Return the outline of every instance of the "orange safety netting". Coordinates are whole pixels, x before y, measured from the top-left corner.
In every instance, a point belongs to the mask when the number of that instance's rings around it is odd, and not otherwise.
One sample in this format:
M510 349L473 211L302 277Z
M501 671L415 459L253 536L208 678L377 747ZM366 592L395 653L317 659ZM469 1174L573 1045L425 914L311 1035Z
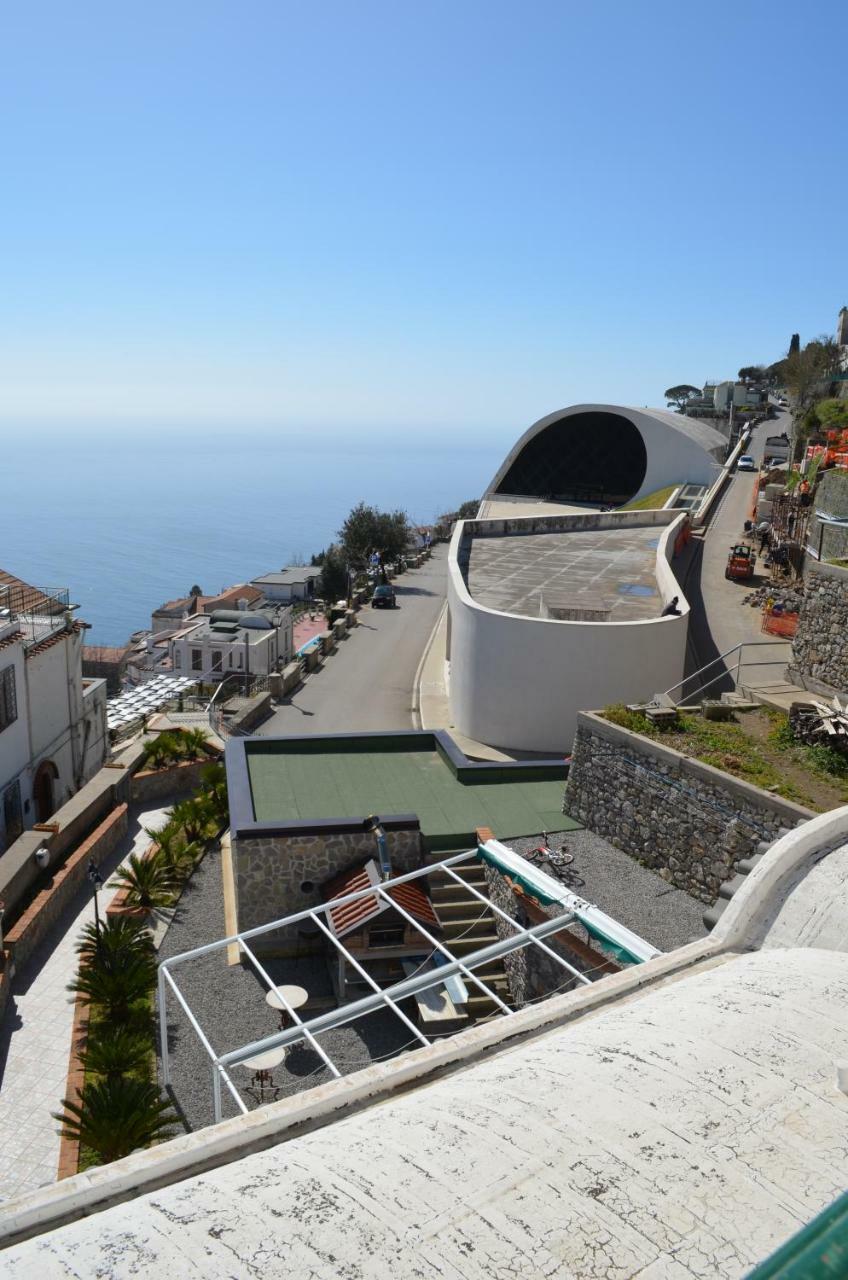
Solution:
M782 611L773 611L767 607L763 609L761 631L785 638L792 638L796 634L799 618L798 613L789 613Z

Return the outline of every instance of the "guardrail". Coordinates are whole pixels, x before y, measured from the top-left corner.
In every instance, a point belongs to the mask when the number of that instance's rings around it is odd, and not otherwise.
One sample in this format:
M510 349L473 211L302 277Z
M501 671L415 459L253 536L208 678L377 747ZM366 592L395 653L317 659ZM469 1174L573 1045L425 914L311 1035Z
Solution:
M704 499L696 515L692 516L694 527L701 527L706 521L717 499L722 492L732 473L738 459L747 448L751 438L751 430L747 427L740 435L739 440L724 463L720 472Z
M719 681L728 677L732 679L736 687L740 686L742 669L750 667L780 666L786 667L786 640L744 641L721 654L665 691L661 696L670 698L674 701L683 702L685 698L673 699L672 695L678 690L682 691L690 681L696 680L718 663L725 663L723 669L705 683L701 683L696 692L703 693ZM780 647L784 652L784 656L760 662L743 662L743 650L755 647ZM734 676L725 660L736 654L736 670Z
M270 688L270 678L265 675L252 675L241 673L234 673L225 678L217 687L205 709L210 726L220 737L241 736L239 730L231 730L227 725L222 706L230 696L240 696L249 697L259 693L269 692Z

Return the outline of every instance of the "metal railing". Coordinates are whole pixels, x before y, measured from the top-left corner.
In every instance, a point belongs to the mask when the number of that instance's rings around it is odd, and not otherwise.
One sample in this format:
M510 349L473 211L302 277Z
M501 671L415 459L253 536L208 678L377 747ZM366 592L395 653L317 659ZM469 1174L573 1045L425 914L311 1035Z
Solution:
M222 737L239 736L239 731L230 729L227 724L223 709L224 703L232 696L250 697L260 693L268 692L270 688L270 678L266 675L253 675L242 673L233 673L225 678L217 687L206 707L207 716L211 729Z
M706 683L702 682L696 691L702 693L722 679L729 678L733 680L734 685L738 688L741 682L741 674L743 667L786 666L786 646L788 642L784 640L765 640L761 641L747 641L740 643L718 656L665 691L662 697L671 697L678 690L682 691L689 682L697 680L718 663L725 663L724 667ZM743 662L743 650L755 647L779 647L785 652L783 657L759 662ZM724 660L736 654L736 668L734 676L729 665ZM675 701L686 701L681 697Z

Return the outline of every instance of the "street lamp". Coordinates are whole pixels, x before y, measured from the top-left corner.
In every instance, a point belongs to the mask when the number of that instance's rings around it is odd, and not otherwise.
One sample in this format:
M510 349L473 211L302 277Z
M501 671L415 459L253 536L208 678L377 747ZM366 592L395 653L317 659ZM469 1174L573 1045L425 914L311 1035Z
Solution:
M87 870L87 877L92 886L95 912L95 923L98 947L100 943L100 923L98 899L98 891L103 887L103 880L98 868L93 859L89 859Z

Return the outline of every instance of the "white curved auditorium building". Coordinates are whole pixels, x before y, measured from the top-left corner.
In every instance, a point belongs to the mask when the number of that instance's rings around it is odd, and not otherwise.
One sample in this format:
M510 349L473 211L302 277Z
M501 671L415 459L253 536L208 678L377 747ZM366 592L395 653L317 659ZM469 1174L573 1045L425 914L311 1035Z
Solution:
M727 439L712 426L665 411L582 404L546 416L525 432L499 468L482 501L476 519L457 523L449 552L447 660L452 725L463 735L494 747L552 753L569 751L579 710L644 699L673 686L684 674L689 609L673 567L688 534L688 514L677 508L623 511L614 509L671 486L712 486L720 477ZM662 617L664 607L677 595L679 615Z

